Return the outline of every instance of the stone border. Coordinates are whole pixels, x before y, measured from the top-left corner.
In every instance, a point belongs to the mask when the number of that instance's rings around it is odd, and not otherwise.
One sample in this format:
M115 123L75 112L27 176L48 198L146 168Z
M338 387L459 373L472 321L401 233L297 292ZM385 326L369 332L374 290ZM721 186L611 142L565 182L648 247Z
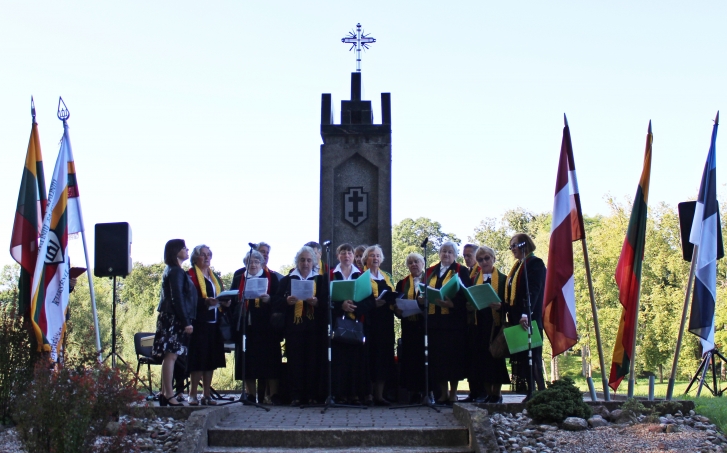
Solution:
M483 453L500 451L496 436L490 420L490 415L496 413L510 413L515 414L525 409L525 404L521 403L495 404L455 403L453 407L453 415L468 428L470 439L469 446L475 453ZM593 408L600 406L612 411L620 408L625 401L612 401L608 402L600 401L595 402L585 401ZM688 413L696 407L692 400L674 400L680 404L682 413ZM651 408L662 402L661 400L650 401L646 400L640 401L647 408Z
M191 407L186 405L182 407L139 406L131 408L130 413L132 416L141 418L148 416L150 412L159 417L169 417L179 420L186 419L184 433L183 437L179 440L177 453L202 453L208 446L208 429L217 425L219 421L229 415L230 409L225 406L218 407L206 406Z

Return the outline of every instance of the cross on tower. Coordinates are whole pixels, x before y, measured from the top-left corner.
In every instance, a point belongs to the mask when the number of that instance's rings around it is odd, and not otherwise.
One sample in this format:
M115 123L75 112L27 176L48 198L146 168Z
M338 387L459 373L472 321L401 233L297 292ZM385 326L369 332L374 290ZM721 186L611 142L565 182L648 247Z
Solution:
M357 224L359 220L359 217L363 217L365 213L360 210L359 205L360 202L365 201L358 190L353 190L347 200L352 203L352 211L350 214L353 218L353 223Z
M368 49L368 45L376 42L376 39L364 34L360 23L358 23L356 27L356 32L350 31L349 36L342 38L341 42L353 44L349 50L356 49L356 71L361 72L360 64L361 60L361 48Z

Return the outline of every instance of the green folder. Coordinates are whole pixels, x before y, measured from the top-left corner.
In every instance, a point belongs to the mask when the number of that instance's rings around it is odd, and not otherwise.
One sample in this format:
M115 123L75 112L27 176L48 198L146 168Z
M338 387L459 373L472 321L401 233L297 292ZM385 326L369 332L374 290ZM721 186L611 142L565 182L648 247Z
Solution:
M523 329L521 325L516 325L503 330L510 353L513 354L524 351L528 349L528 334L527 330ZM531 348L542 347L543 341L536 321L532 321L532 327Z
M426 285L426 296L429 302L438 305L436 301L440 300L444 301L446 298L453 299L456 295L462 285L461 284L458 275L457 278L453 278L439 289L436 289ZM420 284L420 287L424 287L424 284Z
M501 303L502 301L489 283L472 286L468 288L463 287L467 300L479 310L487 307L493 303Z
M330 295L331 301L341 302L339 301L351 300L357 303L360 302L368 297L372 294L372 287L370 277L370 272L368 270L355 280L337 281L332 281Z

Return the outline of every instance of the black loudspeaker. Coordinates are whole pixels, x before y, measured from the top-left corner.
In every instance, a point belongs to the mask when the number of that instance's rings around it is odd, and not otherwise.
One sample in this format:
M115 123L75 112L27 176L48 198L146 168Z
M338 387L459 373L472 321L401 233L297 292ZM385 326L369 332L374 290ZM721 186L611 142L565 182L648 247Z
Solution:
M132 267L132 263L130 254L132 241L131 230L129 224L125 222L119 222L115 223L104 223L95 225L94 275L98 277L115 277L113 276L125 277L130 274Z
M684 261L691 262L694 246L689 240L690 235L697 202L695 201L691 201L687 202L678 203L678 209L683 257ZM718 225L718 243L717 258L718 260L724 257L724 253L723 240L721 232L721 219L718 211L717 215Z

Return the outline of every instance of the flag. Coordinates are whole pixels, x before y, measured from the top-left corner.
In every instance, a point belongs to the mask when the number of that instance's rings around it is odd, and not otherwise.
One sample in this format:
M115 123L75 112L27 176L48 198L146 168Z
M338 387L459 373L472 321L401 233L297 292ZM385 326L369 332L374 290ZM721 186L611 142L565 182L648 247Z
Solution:
M18 285L19 291L19 309L20 313L26 313L30 307L31 287L31 281L35 268L38 251L38 238L40 233L47 202L42 156L37 123L35 121L34 106L32 106L33 120L17 204L11 239L10 252L12 257L21 267Z
M553 356L559 355L577 343L574 279L573 242L584 238L584 230L569 128L567 121L564 115L565 122L556 182L548 261L548 269L545 286L543 323L552 347Z
M718 111L713 128L710 147L702 178L690 236L690 242L698 246L698 255L696 265L696 275L690 315L689 328L690 332L700 337L704 353L714 349L714 326L716 291L716 265L718 245L718 235L722 234L718 226L718 218L719 214L716 193L716 141L719 118Z
M638 300L640 291L642 264L644 256L648 198L651 166L653 136L651 129L651 122L649 122L643 168L641 177L634 201L626 235L619 260L616 268L615 277L619 292L619 299L623 307L617 336L615 344L609 380L609 385L612 389L616 390L624 376L628 375L633 358L632 353L636 334L635 330L638 313Z
M64 133L49 190L48 197L48 207L45 215L41 232L37 263L34 272L31 304L32 322L39 350L50 352L52 360L57 360L65 330L65 322L69 291L68 283L70 264L68 253L68 235L82 231L83 226L75 174L75 168L67 124L64 120Z

